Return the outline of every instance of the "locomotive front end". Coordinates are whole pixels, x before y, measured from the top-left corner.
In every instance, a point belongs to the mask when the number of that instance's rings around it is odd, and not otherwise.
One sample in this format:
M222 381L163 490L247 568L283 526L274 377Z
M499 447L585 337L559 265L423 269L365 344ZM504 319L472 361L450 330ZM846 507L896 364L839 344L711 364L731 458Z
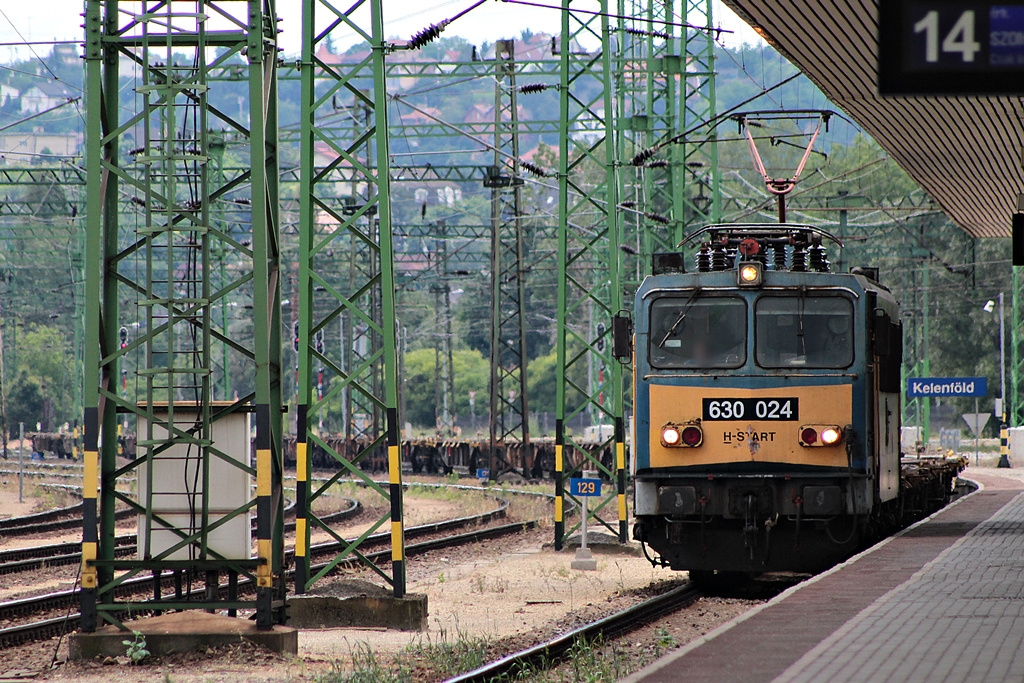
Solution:
M714 571L815 571L849 555L857 547L864 524L881 498L898 495L898 396L880 394L874 340L876 312L890 305L879 301L879 290L861 276L809 270L782 268L807 232L762 228L757 247L746 246L762 259L728 263L728 245L741 239L731 227L724 238L713 233L713 244L722 244L722 268L689 273L669 273L650 276L637 292L635 307L635 537L652 550L655 562L694 573ZM775 247L780 253L773 270L765 267L764 253ZM881 406L881 422L871 416Z

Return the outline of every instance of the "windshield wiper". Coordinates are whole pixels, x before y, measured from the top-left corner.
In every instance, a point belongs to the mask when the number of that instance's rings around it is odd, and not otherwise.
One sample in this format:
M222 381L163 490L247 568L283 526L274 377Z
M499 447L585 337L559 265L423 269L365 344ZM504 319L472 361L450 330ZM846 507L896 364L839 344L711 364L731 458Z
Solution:
M658 347L662 348L666 342L676 331L683 322L687 313L701 290L698 286L693 292L681 309L677 318L673 324L668 330L662 340L658 343Z

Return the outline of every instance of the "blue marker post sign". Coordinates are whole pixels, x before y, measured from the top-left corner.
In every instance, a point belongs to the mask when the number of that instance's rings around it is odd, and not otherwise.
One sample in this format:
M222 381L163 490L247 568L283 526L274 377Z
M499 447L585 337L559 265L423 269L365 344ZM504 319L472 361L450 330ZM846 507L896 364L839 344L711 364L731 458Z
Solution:
M598 478L572 478L569 480L570 486L570 495L577 497L596 497L601 495L601 487L602 481Z
M907 397L912 398L951 397L982 397L987 395L987 377L961 377L957 378L943 377L924 377L922 378L907 378Z
M582 513L580 543L580 547L577 551L575 559L571 563L572 569L585 570L597 570L597 563L588 547L588 520L589 516L588 501L590 497L600 497L602 480L598 476L598 472L593 470L587 470L580 473L584 476L577 478L571 478L569 481L570 495L582 498Z

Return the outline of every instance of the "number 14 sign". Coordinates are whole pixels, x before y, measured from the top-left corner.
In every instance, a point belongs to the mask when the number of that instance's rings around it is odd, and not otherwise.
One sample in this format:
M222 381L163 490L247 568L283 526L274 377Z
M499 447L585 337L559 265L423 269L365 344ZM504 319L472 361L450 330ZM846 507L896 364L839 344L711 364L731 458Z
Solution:
M881 95L1010 94L1024 93L1024 0L1018 2L965 0L879 0L879 40L878 88Z

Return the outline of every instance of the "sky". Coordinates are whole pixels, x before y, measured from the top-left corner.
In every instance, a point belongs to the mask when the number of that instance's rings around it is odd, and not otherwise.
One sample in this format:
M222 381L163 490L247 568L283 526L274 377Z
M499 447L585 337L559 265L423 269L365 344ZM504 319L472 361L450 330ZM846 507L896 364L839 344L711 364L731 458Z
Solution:
M26 2L9 2L5 0L0 3L0 62L10 62L14 57L27 58L33 56L25 48L12 45L29 41L82 40L82 0L30 0ZM495 0L487 0L482 5L473 9L452 23L444 32L445 36L459 35L474 44L518 36L523 29L554 34L560 30L560 11ZM476 0L384 0L385 32L389 37L408 37L431 24L452 17L475 4ZM743 43L758 44L761 39L719 0L713 0L714 25L734 32L721 34L721 42L732 47ZM300 49L301 0L278 0L278 12L281 16L281 43L286 55L297 55ZM50 51L50 45L35 45L34 50L43 56ZM596 2L576 1L576 5L585 9L598 6ZM530 0L538 4L559 5L560 0ZM353 0L336 0L337 7L349 7ZM243 3L225 3L226 6L244 7ZM184 10L192 3L180 2ZM122 6L131 6L130 2L122 0Z

